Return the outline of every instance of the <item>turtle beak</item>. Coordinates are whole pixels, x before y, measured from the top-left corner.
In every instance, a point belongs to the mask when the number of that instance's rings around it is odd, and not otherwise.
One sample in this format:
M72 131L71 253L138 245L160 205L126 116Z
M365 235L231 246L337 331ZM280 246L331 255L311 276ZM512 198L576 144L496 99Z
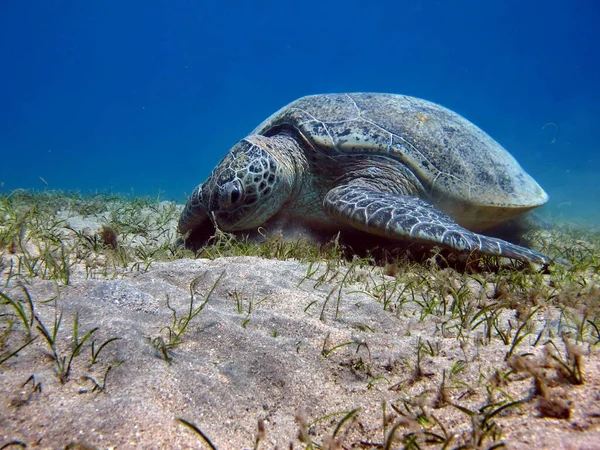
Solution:
M181 215L178 226L178 230L182 237L185 247L189 248L195 251L202 247L210 237L215 234L216 228L212 221L207 208L207 198L203 191L204 184L197 187L189 198Z

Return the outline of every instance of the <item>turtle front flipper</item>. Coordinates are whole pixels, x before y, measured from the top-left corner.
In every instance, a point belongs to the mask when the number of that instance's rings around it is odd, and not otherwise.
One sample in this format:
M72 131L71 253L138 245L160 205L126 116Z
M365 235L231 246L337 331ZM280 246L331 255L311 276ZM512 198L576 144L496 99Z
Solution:
M376 190L360 185L343 185L329 191L324 200L324 211L337 222L346 224L358 230L393 239L411 241L444 246L462 252L478 251L484 254L500 256L519 260L545 264L549 263L549 258L539 252L498 239L477 234L460 226L448 216L420 198L412 196L402 196Z

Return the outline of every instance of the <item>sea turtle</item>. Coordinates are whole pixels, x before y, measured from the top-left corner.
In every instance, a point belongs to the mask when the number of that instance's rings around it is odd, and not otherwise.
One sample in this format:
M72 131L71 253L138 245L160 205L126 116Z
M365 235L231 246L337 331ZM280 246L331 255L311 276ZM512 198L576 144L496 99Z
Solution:
M246 137L234 145L206 180L193 191L181 215L178 227L186 242L209 237L215 227L226 232L255 229L277 214L285 214L295 223L307 226L358 230L394 240L403 240L443 246L461 252L477 252L544 264L549 262L548 257L536 251L478 233L511 219L546 202L548 195L504 148L479 128L455 112L429 101L402 95L375 93L346 93L307 96L292 102L271 116Z

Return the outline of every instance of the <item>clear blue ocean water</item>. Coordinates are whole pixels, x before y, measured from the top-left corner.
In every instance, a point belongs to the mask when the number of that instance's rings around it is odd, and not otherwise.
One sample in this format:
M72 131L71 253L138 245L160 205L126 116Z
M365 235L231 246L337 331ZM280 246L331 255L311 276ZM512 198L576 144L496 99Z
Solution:
M155 196L180 202L204 179L229 148L279 107L306 94L352 91L393 92L421 97L451 108L477 124L508 149L551 195L545 212L554 217L600 224L600 0L553 1L519 0L360 1L350 0L261 1L121 0L83 1L5 0L0 3L0 192L21 188L112 192Z

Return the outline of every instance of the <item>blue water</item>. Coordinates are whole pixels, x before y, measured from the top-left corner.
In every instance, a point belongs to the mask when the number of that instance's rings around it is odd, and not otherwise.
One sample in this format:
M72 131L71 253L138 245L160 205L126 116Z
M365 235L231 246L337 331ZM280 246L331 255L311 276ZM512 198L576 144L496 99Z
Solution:
M599 0L549 1L498 0L382 1L193 1L173 0L89 1L5 0L0 5L0 192L21 188L116 192L150 195L181 201L204 178L229 148L275 110L298 97L316 93L352 91L378 91L413 95L443 104L476 123L507 148L552 196L547 209L552 215L600 222L600 30L600 4Z

